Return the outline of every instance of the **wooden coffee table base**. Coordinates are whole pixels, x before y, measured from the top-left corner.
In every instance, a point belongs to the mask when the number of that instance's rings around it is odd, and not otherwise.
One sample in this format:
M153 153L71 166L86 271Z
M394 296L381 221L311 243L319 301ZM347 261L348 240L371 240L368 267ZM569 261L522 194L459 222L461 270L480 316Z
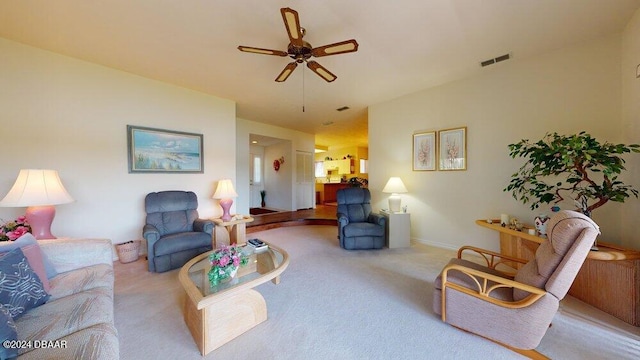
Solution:
M199 311L196 304L187 296L185 300L184 312L184 319L200 351L203 356L214 350L266 320L267 316L266 302L260 293L252 289L247 289L235 295L224 298L219 301L213 302Z

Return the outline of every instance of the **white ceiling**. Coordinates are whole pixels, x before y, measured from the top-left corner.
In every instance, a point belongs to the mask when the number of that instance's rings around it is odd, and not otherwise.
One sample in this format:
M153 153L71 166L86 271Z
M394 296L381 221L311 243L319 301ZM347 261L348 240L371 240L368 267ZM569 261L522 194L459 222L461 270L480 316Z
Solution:
M360 0L287 1L269 0L6 0L0 2L0 36L59 53L233 100L237 102L237 117L316 134L316 142L324 146L348 145L367 146L367 106L485 71L478 63L509 52L515 61L595 37L621 31L640 4L640 0ZM287 51L288 37L279 11L280 7L291 7L299 12L301 25L307 30L305 39L315 47L353 38L360 44L358 52L315 59L338 77L333 83L328 83L304 67L298 67L285 83L276 83L274 79L291 59L245 53L236 50L240 45ZM349 105L350 110L339 112L334 109Z

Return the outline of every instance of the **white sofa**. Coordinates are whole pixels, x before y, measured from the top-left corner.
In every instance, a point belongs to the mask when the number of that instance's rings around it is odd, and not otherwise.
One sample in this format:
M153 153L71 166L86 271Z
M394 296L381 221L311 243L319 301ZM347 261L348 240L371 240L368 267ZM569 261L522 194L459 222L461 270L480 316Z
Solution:
M20 350L18 359L119 359L119 343L114 322L114 281L112 245L108 239L56 239L38 241L39 246L51 262L58 274L49 279L51 297L45 304L29 310L15 320L19 340L32 341L32 346L38 344L39 348L24 349Z

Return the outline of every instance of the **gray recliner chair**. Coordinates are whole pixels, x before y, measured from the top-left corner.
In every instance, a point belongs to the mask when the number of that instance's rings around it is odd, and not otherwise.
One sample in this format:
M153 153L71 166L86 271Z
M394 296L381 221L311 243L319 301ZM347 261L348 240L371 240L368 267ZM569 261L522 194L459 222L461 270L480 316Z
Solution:
M152 272L164 272L181 267L189 260L202 253L212 250L212 236L214 224L211 220L198 219L198 214L197 210L198 204L195 193L182 191L163 191L148 194L145 199L146 223L143 229L143 236L147 242L148 260L148 270Z
M368 188L348 188L337 190L337 216L339 233L338 238L341 247L348 250L361 249L380 249L386 244L385 233L386 220L384 216L378 214L372 213L370 202L371 197Z

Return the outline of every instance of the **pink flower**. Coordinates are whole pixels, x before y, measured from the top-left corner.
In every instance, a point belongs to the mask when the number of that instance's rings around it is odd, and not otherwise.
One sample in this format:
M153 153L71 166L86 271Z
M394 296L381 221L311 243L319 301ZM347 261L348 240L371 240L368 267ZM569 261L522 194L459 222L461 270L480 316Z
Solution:
M233 265L234 267L238 267L240 264L240 258L238 257L234 257L233 260Z
M16 223L19 224L27 224L26 216L22 215L24 216L20 216L16 219Z
M18 226L16 229L6 234L11 242L17 239L28 232L27 228L26 228L23 226Z
M230 259L228 255L224 255L219 261L220 266L224 267L227 266L228 263L229 265Z

